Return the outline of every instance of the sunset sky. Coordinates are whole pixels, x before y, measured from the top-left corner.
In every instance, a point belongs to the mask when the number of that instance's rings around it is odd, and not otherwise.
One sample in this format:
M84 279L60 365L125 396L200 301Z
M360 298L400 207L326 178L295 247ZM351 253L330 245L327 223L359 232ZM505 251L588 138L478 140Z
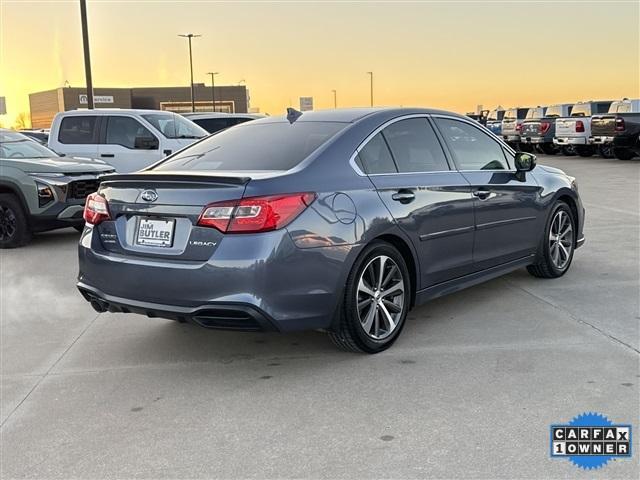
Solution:
M94 87L112 87L189 85L187 42L176 34L191 32L203 35L194 41L194 81L209 83L206 71L220 71L216 84L236 84L244 78L251 94L251 105L271 114L281 114L289 104L297 105L299 96L314 96L316 109L333 107L332 88L337 90L339 107L369 104L369 70L374 72L375 104L433 106L462 112L474 110L477 104L512 106L640 96L640 1L561 1L337 2L249 2L104 0L88 2ZM61 87L67 79L72 86L84 86L84 75L78 1L0 0L0 95L7 98L8 115L0 117L1 122L9 127L20 112L28 112L28 93Z

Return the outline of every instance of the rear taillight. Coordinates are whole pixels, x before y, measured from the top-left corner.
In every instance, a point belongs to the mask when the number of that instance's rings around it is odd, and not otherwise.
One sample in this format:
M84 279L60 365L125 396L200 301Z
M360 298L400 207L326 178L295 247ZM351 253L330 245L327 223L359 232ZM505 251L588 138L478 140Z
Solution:
M521 132L522 128L522 124L516 124L515 131L517 132Z
M624 131L625 129L626 128L624 119L620 117L616 117L615 122L615 131Z
M97 193L93 193L87 196L83 216L84 220L89 224L93 225L97 225L106 220L110 220L110 217L107 200Z
M285 226L291 222L311 204L316 198L316 193L296 193L288 194L244 198L239 200L218 202L206 206L198 221L198 226L213 227L224 233L255 233L276 230Z
M575 132L579 133L584 132L585 132L585 129L583 121L577 120L575 123Z
M544 121L540 123L540 133L543 134L547 133L549 130L551 126L551 123L549 122Z

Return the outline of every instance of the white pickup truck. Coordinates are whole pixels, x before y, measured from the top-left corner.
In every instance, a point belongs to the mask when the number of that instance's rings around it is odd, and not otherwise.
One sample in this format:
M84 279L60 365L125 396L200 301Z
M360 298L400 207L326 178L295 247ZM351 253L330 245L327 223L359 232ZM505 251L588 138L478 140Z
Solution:
M208 135L207 131L180 115L165 111L126 109L96 109L92 110L77 110L61 112L54 117L48 140L49 148L62 155L79 157L98 158L113 166L121 174L140 170Z
M587 157L591 156L596 152L596 148L591 144L589 139L591 135L591 116L599 114L606 113L611 105L612 101L587 101L576 103L572 109L570 117L556 118L556 131L553 143L561 147L565 147L571 145L575 147L576 153L583 157Z

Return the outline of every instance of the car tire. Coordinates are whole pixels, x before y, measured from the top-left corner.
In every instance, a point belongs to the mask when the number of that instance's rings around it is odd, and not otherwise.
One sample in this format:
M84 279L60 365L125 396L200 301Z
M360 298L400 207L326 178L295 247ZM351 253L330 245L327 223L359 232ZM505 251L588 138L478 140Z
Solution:
M549 155L555 155L557 151L557 149L554 144L546 143L545 143L541 145L541 148L544 154Z
M631 160L635 155L635 153L631 150L623 148L614 148L614 157L620 160Z
M543 238L539 247L538 255L539 261L527 267L528 272L535 277L544 278L558 278L565 274L571 265L576 244L576 220L570 207L564 201L558 201L554 206L546 224Z
M2 193L0 196L0 248L16 248L27 244L31 238L31 233L25 212L18 198L12 194Z
M591 157L595 152L593 147L588 145L577 145L575 148L578 155L582 157Z
M411 300L411 280L405 260L397 249L387 242L375 241L366 247L354 264L347 280L337 324L328 333L334 344L343 350L373 354L386 350L395 342L404 327ZM383 274L379 274L381 265Z
M572 145L568 145L570 146L563 146L562 149L562 154L565 156L574 156L576 155L576 151L574 146Z
M613 158L614 156L613 147L610 145L600 145L598 148L598 154L602 157L608 159Z

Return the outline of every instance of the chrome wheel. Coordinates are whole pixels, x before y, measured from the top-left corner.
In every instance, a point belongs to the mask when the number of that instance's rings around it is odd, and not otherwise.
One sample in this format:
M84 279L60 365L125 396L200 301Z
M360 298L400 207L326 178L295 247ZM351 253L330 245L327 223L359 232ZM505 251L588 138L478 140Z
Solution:
M10 240L16 233L16 220L15 213L10 208L0 205L0 241Z
M365 333L370 337L376 340L381 340L389 336L395 329L402 317L405 305L405 286L400 268L392 258L384 255L373 257L365 267L360 277L357 290L357 309L359 322Z
M571 219L566 211L561 209L557 211L551 223L549 235L549 249L551 260L556 268L560 270L564 269L570 260L574 242L573 239L573 229Z

